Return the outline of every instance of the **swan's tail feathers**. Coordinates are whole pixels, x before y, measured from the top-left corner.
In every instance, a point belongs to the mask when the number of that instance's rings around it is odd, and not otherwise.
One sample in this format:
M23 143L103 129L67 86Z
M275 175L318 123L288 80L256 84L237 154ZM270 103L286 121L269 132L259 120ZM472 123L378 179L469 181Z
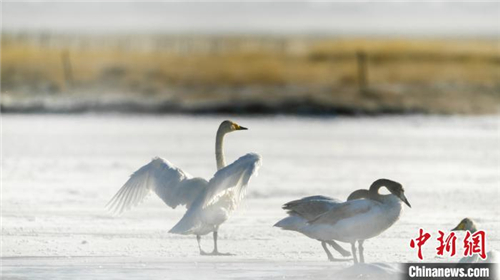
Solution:
M180 220L175 226L169 230L169 233L178 234L182 234L187 235L185 234L190 234L192 227L193 226L191 226L183 220Z
M277 222L274 226L274 227L278 227L284 230L288 230L297 231L303 226L306 224L306 220L302 218L297 216L289 216Z
M194 230L200 226L200 219L198 211L195 210L196 206L194 207L189 209L181 219L173 228L169 230L169 233L178 234L184 234L184 235L193 233Z
M190 234L190 230L186 230L182 227L177 225L175 226L171 229L170 229L168 233L177 234L187 235Z

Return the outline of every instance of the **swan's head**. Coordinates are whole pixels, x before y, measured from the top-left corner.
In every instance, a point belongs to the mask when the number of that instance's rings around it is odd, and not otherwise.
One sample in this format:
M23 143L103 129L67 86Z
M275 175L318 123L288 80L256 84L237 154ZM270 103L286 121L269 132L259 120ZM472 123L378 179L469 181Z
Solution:
M219 128L219 130L225 133L229 133L234 131L243 130L247 130L247 128L239 125L236 123L229 120L226 120L222 122Z
M464 230L462 231L468 230L472 232L477 230L476 226L473 220L469 218L464 218L456 227L451 230L453 231L457 231Z
M396 196L407 205L411 208L411 206L406 197L404 193L404 189L402 185L400 183L390 180L386 179L382 179L384 180L384 186L388 189L390 193Z

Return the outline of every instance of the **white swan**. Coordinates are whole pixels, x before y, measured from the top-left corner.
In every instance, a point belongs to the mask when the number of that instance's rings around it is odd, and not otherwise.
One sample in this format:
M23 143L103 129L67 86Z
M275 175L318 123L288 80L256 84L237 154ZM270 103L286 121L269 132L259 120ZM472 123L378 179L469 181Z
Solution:
M329 244L340 252L338 248L330 243L334 240L350 243L354 262L357 263L355 243L358 240L359 247L360 261L364 263L363 246L364 240L377 236L395 223L399 218L402 212L402 201L411 207L405 196L403 187L397 182L385 179L379 179L372 184L369 190L358 190L352 193L346 202L341 202L337 200L321 196L310 197L285 204L284 209L288 210L289 216L274 225L283 229L297 231L311 238L320 240L330 260L331 256L323 243ZM387 195L379 195L379 189L384 186L392 193Z
M248 153L226 167L223 151L223 141L225 134L235 131L248 129L226 119L219 127L216 137L216 161L218 170L210 181L200 178L195 178L172 164L168 161L160 158L155 158L148 164L136 171L105 207L114 214L120 214L143 201L149 193L154 192L170 207L175 208L179 205L185 205L188 210L182 218L169 232L179 234L191 234L196 235L201 255L229 255L220 253L217 246L218 227L229 218L231 212L235 210L245 193L246 187L252 175L256 173L261 164L261 158L258 154ZM212 253L206 253L202 250L200 242L201 236L213 232L214 244L214 249Z
M499 257L498 256L498 252L495 250L491 250L486 253L486 259L484 260L480 258L477 254L475 254L471 256L464 257L460 259L459 263L494 263L498 262ZM469 231L473 234L474 233L478 230L476 224L472 219L468 218L465 218L461 220L461 221L456 227L451 230L454 231Z

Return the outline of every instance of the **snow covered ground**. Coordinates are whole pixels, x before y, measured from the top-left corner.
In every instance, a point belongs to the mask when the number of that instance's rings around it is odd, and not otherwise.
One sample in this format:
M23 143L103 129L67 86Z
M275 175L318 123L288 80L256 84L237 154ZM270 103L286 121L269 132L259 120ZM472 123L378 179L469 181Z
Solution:
M297 233L282 231L271 226L285 214L280 206L289 200L315 194L322 194L344 199L355 189L368 187L376 178L389 178L403 183L412 208L406 208L400 221L381 235L365 242L366 262L380 264L358 268L373 274L379 269L383 278L398 269L396 263L417 261L417 253L409 247L410 239L416 238L420 226L437 238L437 230L449 230L465 217L471 217L488 233L488 249L500 249L499 229L500 151L500 116L472 117L416 116L402 117L354 118L230 117L250 130L227 135L225 148L229 162L248 152L259 152L264 158L258 177L252 180L243 204L220 230L219 250L236 255L215 257L199 256L195 237L174 235L166 233L183 214L184 209L169 209L154 195L136 209L114 219L105 212L104 206L133 172L155 156L161 156L194 175L209 178L215 172L214 141L217 126L226 116L68 115L3 115L2 139L2 279L259 279L336 279L341 272L349 277L351 263L328 263L320 244ZM435 251L437 241L431 240L423 247L424 259L430 262L457 261L461 256L461 249L455 258L437 257ZM203 236L202 245L208 252L213 246L211 236Z

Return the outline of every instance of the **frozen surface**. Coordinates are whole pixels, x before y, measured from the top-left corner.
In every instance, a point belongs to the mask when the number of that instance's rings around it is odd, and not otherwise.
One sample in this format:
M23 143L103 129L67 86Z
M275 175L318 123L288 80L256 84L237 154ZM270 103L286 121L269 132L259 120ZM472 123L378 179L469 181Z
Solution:
M151 279L330 279L355 276L350 263L330 263L318 242L296 233L283 231L271 226L286 214L279 207L288 200L321 193L344 200L353 189L368 187L373 180L383 177L400 181L405 187L407 196L413 208L406 208L400 221L381 235L365 242L365 256L368 264L353 270L385 279L398 272L397 263L417 261L416 252L409 248L410 238L416 238L420 226L437 238L437 230L449 230L466 216L473 218L488 233L488 248L499 250L500 120L499 116L477 117L427 117L423 116L363 118L295 118L289 117L257 118L231 117L236 122L251 129L227 135L225 148L229 163L249 151L261 153L264 162L258 177L252 180L243 204L220 230L219 250L236 254L230 257L199 257L195 237L174 235L166 233L183 214L184 209L170 209L153 195L142 205L118 218L110 217L102 208L133 172L156 155L161 156L194 175L209 178L215 171L214 143L215 131L223 117L90 115L3 115L2 139L2 271L4 279L116 279L120 278ZM459 261L461 250L454 258L436 257L435 249L437 241L428 241L423 250L425 261ZM213 246L211 236L203 236L202 245L208 252Z

